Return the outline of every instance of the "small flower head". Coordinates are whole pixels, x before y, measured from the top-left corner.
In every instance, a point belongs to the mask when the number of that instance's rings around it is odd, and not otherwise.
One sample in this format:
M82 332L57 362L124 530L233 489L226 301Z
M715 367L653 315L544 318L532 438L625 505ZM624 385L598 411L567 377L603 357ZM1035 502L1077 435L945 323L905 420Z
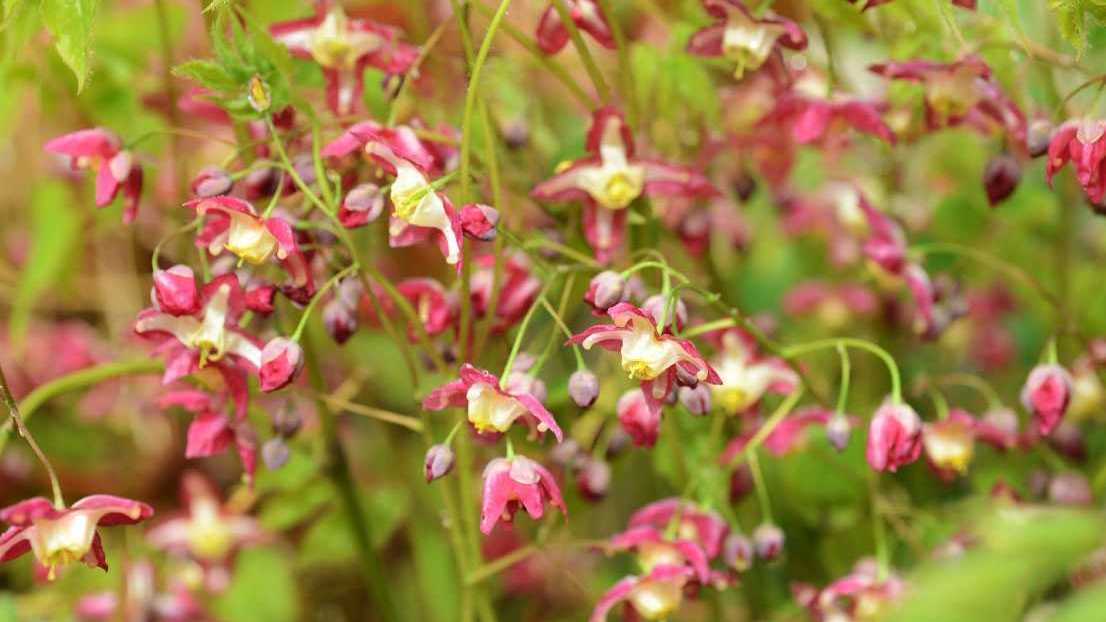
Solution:
M605 312L614 305L624 300L625 279L618 272L606 270L593 277L584 296L584 301L597 312Z
M989 204L993 207L1006 200L1016 189L1021 178L1021 167L1017 159L1008 154L1002 154L992 158L985 167L983 178L983 183Z
M586 369L576 370L569 378L568 385L569 394L575 404L581 408L588 408L595 403L599 395L600 385L598 378L594 373Z
M1022 390L1021 401L1026 410L1032 414L1039 434L1049 436L1062 420L1069 406L1073 390L1073 382L1070 374L1061 366L1054 364L1043 364L1035 367L1029 375Z
M923 425L923 444L928 461L940 471L955 474L962 474L967 470L974 453L974 419L961 411L953 411L947 419Z
M506 387L502 387L499 378L490 373L466 363L461 368L458 379L434 390L423 402L423 408L430 410L440 410L451 407L463 407L467 409L468 421L478 433L506 433L517 419L527 418L539 432L551 430L559 443L563 438L563 434L554 417L534 394L534 385L529 382L509 381Z
M770 523L763 523L754 530L752 537L756 556L766 561L770 561L778 558L783 551L785 539L784 533L777 525Z
M485 535L490 534L499 520L510 522L519 508L525 509L532 519L537 520L542 518L546 504L551 504L566 513L564 502L559 489L551 473L538 463L523 456L516 455L510 458L498 458L491 461L484 470L483 497L480 528Z
M268 342L261 352L261 362L259 373L261 391L270 392L278 390L292 383L304 366L304 353L302 347L295 341L282 337L276 337Z
M454 453L448 444L437 444L430 447L426 454L424 462L424 472L427 484L450 473L454 467L455 459Z
M922 450L922 423L916 412L906 403L896 403L888 399L877 410L870 423L866 454L868 464L876 471L897 471L899 467L913 462L919 458Z

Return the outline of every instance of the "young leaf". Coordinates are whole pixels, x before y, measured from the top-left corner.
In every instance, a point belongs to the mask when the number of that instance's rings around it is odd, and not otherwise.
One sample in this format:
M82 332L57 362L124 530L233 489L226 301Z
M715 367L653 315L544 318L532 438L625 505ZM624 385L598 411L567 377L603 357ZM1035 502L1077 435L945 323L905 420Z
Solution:
M93 22L100 0L43 0L41 8L44 23L55 39L55 48L62 59L75 75L77 80L77 92L81 91L90 72L90 64Z

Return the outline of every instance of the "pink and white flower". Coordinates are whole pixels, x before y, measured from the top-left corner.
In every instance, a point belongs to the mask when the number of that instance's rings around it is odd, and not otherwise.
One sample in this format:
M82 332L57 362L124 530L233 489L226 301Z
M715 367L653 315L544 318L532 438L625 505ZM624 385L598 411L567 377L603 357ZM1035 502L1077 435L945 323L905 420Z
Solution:
M1070 404L1073 390L1073 381L1068 371L1058 364L1043 364L1035 367L1030 373L1022 389L1021 398L1024 408L1033 415L1039 435L1049 436L1061 422Z
M650 526L658 530L666 530L673 520L677 520L676 533L679 538L693 541L700 546L709 559L713 559L721 553L723 543L730 530L724 519L719 514L700 508L695 504L673 497L651 503L637 510L629 520L629 527Z
M686 49L692 54L707 57L722 57L734 64L734 77L740 80L747 71L754 71L762 67L772 53L783 47L794 50L803 50L807 44L807 36L794 21L771 14L757 19L741 0L703 0L703 7L717 22L693 34Z
M356 111L363 88L363 75L366 68L372 66L389 75L401 75L409 71L419 54L418 47L400 42L400 31L396 28L365 19L349 18L338 3L327 0L321 0L316 3L316 14L309 18L279 23L271 26L270 31L274 39L288 47L294 56L312 60L321 66L327 81L327 104L336 115L346 115Z
M6 562L32 551L36 560L48 569L48 578L52 581L58 568L79 560L91 567L108 568L97 527L133 524L146 520L153 515L153 509L146 503L109 495L93 495L82 498L67 508L57 508L46 498L36 497L20 502L0 510L0 520L11 526L0 536L0 562Z
M866 454L867 462L874 470L895 472L900 467L915 461L920 457L922 449L922 423L916 412L907 403L896 403L888 399L877 409L870 423Z
M143 181L143 170L130 151L124 149L118 136L104 128L93 128L70 133L47 142L45 146L46 151L67 157L73 170L88 169L96 172L96 206L101 208L110 205L121 191L124 197L123 223L132 223L136 217Z
M434 390L423 401L423 409L435 411L453 407L466 407L468 420L478 433L506 433L515 421L521 418L529 418L539 432L551 430L559 443L563 440L563 434L554 417L530 391L531 384L524 375L514 374L504 387L498 378L491 373L466 363L460 369L460 378Z
M525 509L532 519L539 520L544 515L545 505L550 504L560 509L563 515L567 512L561 493L552 474L539 463L520 455L507 458L497 458L488 463L483 474L484 483L480 530L486 535L490 534L499 521L510 522L520 508Z
M1106 119L1080 119L1067 121L1055 131L1049 144L1046 176L1050 185L1055 174L1070 161L1075 168L1076 176L1085 193L1092 203L1101 204L1106 197Z
M579 30L588 34L598 43L608 49L616 48L613 33L605 15L596 0L567 0L565 4L573 22ZM569 38L569 33L554 5L550 5L543 13L537 28L535 38L541 50L547 54L555 54L564 48Z
M692 169L636 156L633 138L621 112L610 106L595 110L587 139L587 157L560 166L555 176L535 186L530 194L535 200L555 202L584 201L584 234L600 262L606 263L621 245L625 232L627 207L640 196L679 196L707 198L718 193L704 176Z
M606 620L609 613L619 603L625 602L637 615L646 620L665 620L682 605L684 587L693 577L694 571L686 565L658 565L643 576L628 576L619 581L600 598L588 622L602 622Z
M711 362L720 380L713 388L715 401L728 413L735 414L745 412L757 404L766 394L773 393L783 395L791 394L798 386L800 378L784 360L776 357L766 357L760 354L755 340L748 333L734 329L723 332L719 338L719 351Z

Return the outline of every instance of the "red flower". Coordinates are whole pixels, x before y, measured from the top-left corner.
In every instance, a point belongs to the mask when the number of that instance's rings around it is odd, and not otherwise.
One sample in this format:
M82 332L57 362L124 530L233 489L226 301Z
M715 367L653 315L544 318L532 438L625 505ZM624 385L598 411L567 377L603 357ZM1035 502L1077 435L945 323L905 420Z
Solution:
M1067 121L1059 127L1054 134L1048 149L1048 160L1046 168L1046 176L1051 186L1053 175L1070 161L1074 163L1077 179L1092 203L1101 204L1106 196L1106 141L1106 121L1100 120Z
M96 171L96 205L101 208L110 205L122 190L125 202L123 216L124 223L131 223L135 220L143 182L143 170L135 161L130 151L123 150L121 141L116 135L103 128L94 128L74 132L51 140L44 146L47 151L70 158L70 165L74 170L89 169Z
M422 405L424 409L435 411L451 407L466 407L469 421L478 433L506 433L517 419L525 416L531 418L539 432L551 430L559 443L563 438L563 434L554 417L529 390L528 382L514 380L515 374L505 388L501 386L500 379L488 372L466 363L460 368L460 378L434 390L427 396Z
M674 519L678 519L677 532L681 538L690 539L700 546L709 559L713 559L721 553L723 542L729 532L729 528L725 521L716 513L704 510L693 504L674 497L650 503L638 510L630 517L629 527L651 526L659 530L666 530Z
M396 28L367 20L347 17L340 5L327 0L316 1L316 14L309 18L274 24L269 28L273 38L286 46L295 56L313 60L321 66L327 81L327 104L336 115L349 115L358 107L364 85L363 76L366 68L372 66L389 75L400 75L407 72L418 57L418 48L399 41L400 31Z
M711 362L720 380L713 389L716 401L728 415L742 413L751 409L768 393L786 395L791 393L798 387L800 379L784 360L777 357L768 357L761 354L753 337L744 331L733 329L722 332L718 337L718 352Z
M615 43L612 31L606 17L596 0L567 0L565 4L576 27L592 36L597 43L609 49L615 49ZM541 50L547 54L555 54L564 48L569 38L569 33L554 5L551 4L543 13L537 28L535 37Z
M685 538L674 539L666 538L661 530L649 525L632 526L625 531L612 537L609 543L609 549L617 551L632 551L636 553L638 563L647 572L661 565L685 565L694 571L695 578L701 583L708 583L710 576L709 561L701 546L693 540Z
M749 70L755 71L765 64L771 54L781 46L794 50L803 50L807 44L806 34L796 23L773 14L757 19L740 0L703 0L704 7L717 23L700 30L691 37L686 50L692 54L708 57L722 57L735 64L734 76L739 79Z
M601 262L607 262L622 243L626 222L626 208L640 196L681 196L706 198L718 193L706 178L694 170L636 156L631 132L620 112L611 106L594 111L587 141L589 156L561 166L555 176L535 186L530 195L538 201L583 201L585 236Z
M48 579L54 579L57 568L79 560L92 567L108 568L102 544L96 527L135 524L153 516L153 509L145 503L108 495L92 495L81 499L68 508L57 508L45 498L37 497L20 502L0 510L0 520L11 525L0 537L0 562L9 561L31 551L38 562L48 568Z
M641 389L632 389L621 396L616 405L616 411L619 422L624 431L630 436L635 446L646 447L653 447L658 439L661 420L661 412L660 408L651 407Z
M560 509L563 515L567 513L560 491L551 473L538 463L523 456L516 456L509 458L497 458L488 463L483 474L484 483L480 530L486 535L490 534L499 520L510 522L519 508L524 508L533 520L540 520L544 513L544 506L548 503Z
M270 340L261 351L259 373L261 391L268 392L279 390L292 382L303 368L304 362L304 353L302 347L295 341L282 337L277 337Z
M180 407L196 415L188 427L185 457L190 459L199 458L220 454L233 443L241 461L246 477L251 480L256 470L257 440L254 431L245 417L236 415L232 418L224 412L223 398L199 390L171 390L158 399L158 408Z
M1054 364L1037 365L1030 373L1022 390L1021 396L1022 404L1034 417L1038 433L1044 436L1050 435L1060 423L1066 412L1070 403L1073 390L1073 382L1070 374L1061 366Z
M534 303L543 284L534 274L529 260L524 253L509 254L503 261L502 273L499 285L499 296L494 314L496 319L492 329L498 332L502 332L521 320ZM492 254L479 256L475 261L476 266L472 273L470 284L470 292L474 312L479 317L483 317L488 313L492 295L492 289L495 284L494 271L496 256Z
M881 106L875 103L859 100L824 100L809 98L793 93L788 93L777 99L775 108L762 119L762 123L773 123L785 127L790 127L794 140L801 144L808 144L820 141L836 127L845 126L860 132L872 135L892 145L896 142L894 133L881 117Z
M897 471L899 467L916 461L920 456L922 449L922 423L916 412L907 404L886 400L874 414L870 423L866 454L868 464L877 471Z

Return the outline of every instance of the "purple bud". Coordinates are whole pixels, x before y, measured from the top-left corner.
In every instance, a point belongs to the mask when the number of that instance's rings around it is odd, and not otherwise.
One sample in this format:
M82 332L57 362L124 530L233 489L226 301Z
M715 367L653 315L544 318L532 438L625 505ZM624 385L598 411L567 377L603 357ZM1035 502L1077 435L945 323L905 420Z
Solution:
M729 567L738 572L742 572L748 569L751 565L754 553L752 542L742 534L732 533L725 539L723 545L722 556L723 560Z
M277 436L265 442L262 448L262 457L267 467L271 470L276 470L285 465L289 457L289 449L286 443L282 437Z
M1021 169L1017 160L1008 154L1002 154L992 158L985 168L983 182L989 204L993 207L1007 199L1016 189L1021 177Z
M429 448L426 454L424 465L425 475L427 483L431 482L448 474L453 468L455 459L453 450L447 444L436 444Z
M689 371L680 366L676 366L676 380L678 385L682 387L695 387L699 385L699 380L696 374Z
M693 415L705 415L710 412L712 405L712 395L710 390L704 383L694 387L680 387L678 391L679 402Z
M594 373L586 369L575 371L570 377L568 383L568 388L569 394L575 404L581 408L587 408L593 405L598 398L600 387L598 378Z
M1031 121L1028 125L1027 132L1026 144L1030 157L1037 158L1047 153L1052 138L1053 130L1053 126L1051 122L1046 119L1039 118Z
M273 428L275 433L285 438L293 437L298 431L302 425L303 421L299 411L292 407L290 403L286 403L285 406L279 409L273 418Z
M597 311L605 311L622 300L624 291L625 281L619 273L612 271L603 271L592 278L584 297L585 301Z
M753 532L753 540L756 553L759 558L769 561L776 559L782 552L785 538L782 530L776 525L769 523L763 523Z
M518 118L505 123L502 129L502 133L505 144L510 149L520 149L528 144L530 136L530 131L527 123L523 118Z
M550 459L555 463L563 467L574 467L579 459L584 455L579 444L575 440L567 437L563 442L555 445L550 449L549 454Z
M838 412L831 417L826 424L826 435L831 445L839 452L844 451L848 444L851 434L852 426L847 416L843 413Z
M317 178L313 158L311 154L302 154L295 157L293 161L293 167L305 185L311 185L315 183Z
M1094 500L1094 496L1087 478L1078 472L1066 472L1055 475L1051 480L1048 486L1048 495L1051 502L1062 505L1090 506Z
M194 196L201 198L208 198L216 196L224 195L230 192L233 187L233 180L227 172L221 168L217 167L206 167L200 171L191 183L191 190Z
M357 331L358 323L356 315L340 299L334 298L323 307L323 320L326 331L338 344L343 344Z
M587 459L581 466L577 476L577 483L582 496L591 501L598 501L605 497L609 490L611 478L610 466L605 461L593 459Z

